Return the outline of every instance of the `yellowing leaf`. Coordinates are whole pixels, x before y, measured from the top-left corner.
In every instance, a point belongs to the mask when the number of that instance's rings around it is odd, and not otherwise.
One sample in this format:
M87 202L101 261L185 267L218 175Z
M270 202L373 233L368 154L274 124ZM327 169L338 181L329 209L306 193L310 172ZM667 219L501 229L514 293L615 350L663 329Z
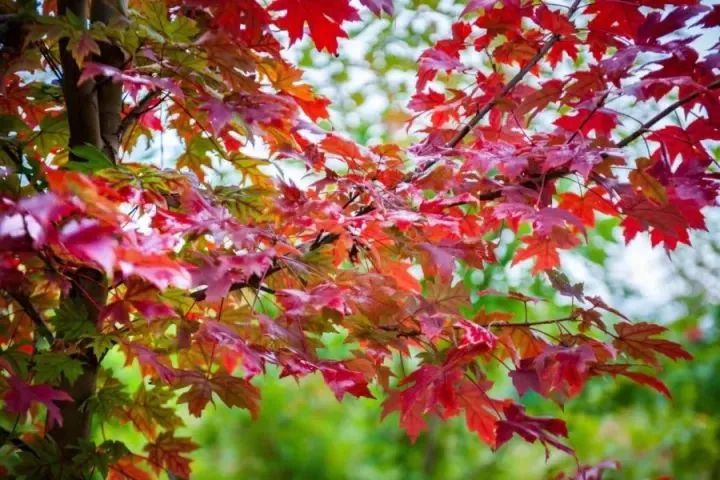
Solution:
M88 31L84 31L80 36L72 38L69 43L69 47L71 50L72 55L79 67L81 68L85 61L91 54L100 55L101 52L98 44Z
M648 199L653 201L658 204L663 205L668 202L667 192L664 186L654 177L648 173L647 169L651 163L650 159L644 158L637 160L637 168L629 173L629 180L635 189L641 191Z

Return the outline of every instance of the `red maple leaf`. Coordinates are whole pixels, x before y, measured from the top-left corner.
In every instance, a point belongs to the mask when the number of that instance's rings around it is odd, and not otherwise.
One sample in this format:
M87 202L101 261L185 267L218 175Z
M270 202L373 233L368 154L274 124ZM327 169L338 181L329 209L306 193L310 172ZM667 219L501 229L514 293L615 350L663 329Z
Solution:
M118 244L117 240L113 235L114 229L100 224L97 220L84 219L79 221L73 220L64 225L59 234L59 241L69 252L81 260L90 262L100 266L111 276L114 267L116 256L115 250Z
M202 6L212 7L215 21L217 26L249 44L271 43L268 39L267 33L270 17L264 7L258 4L256 0L238 0L231 2L223 0L191 0L186 3Z
M401 381L401 386L411 385L405 389L393 391L383 404L383 417L396 410L400 411L400 426L405 429L412 442L427 426L424 416L431 411L445 418L458 414L459 406L455 389L455 385L464 373L458 369L446 369L432 364L425 364Z
M631 4L618 0L601 0L591 5L586 9L586 13L595 15L588 27L591 31L595 31L609 35L615 35L633 38L636 33L638 28L644 20L644 16L640 12L638 3ZM610 38L603 38L605 44L609 43Z
M552 68L556 67L558 63L562 60L563 54L567 54L570 59L575 60L579 54L578 41L574 35L569 37L565 37L555 43L548 53L548 60Z
M513 403L509 403L504 410L505 420L500 420L497 425L497 446L501 446L509 440L513 434L517 434L527 441L531 443L538 441L546 448L546 457L549 456L548 446L552 446L572 455L572 449L560 441L557 437L567 437L568 433L566 424L561 420L552 418L538 417L532 417L525 414L523 407Z
M533 18L539 26L555 34L565 36L571 34L575 31L575 27L565 15L556 11L551 10L544 5L542 5L535 10Z
M449 72L462 69L463 65L460 59L460 52L465 46L465 41L471 31L470 25L463 22L458 22L452 25L452 38L440 40L432 47L425 50L421 55L419 59L419 66L417 76L416 89L419 93L424 90L426 84L434 78L438 71L442 71Z
M645 373L633 371L630 370L630 366L626 364L606 364L604 365L596 365L591 368L593 374L608 374L614 377L618 375L624 376L637 383L652 388L669 398L672 398L671 393L666 385L662 381L655 377Z
M231 374L238 360L242 359L242 364L246 377L250 378L263 372L264 368L264 362L261 356L251 348L232 326L210 320L205 320L200 328L198 332L198 337L215 344L223 349L223 360L226 365L226 370Z
M522 239L526 246L516 251L512 264L514 265L522 261L533 258L536 260L532 270L534 274L555 268L560 264L560 258L558 253L558 249L569 249L579 244L580 240L568 231L554 226L550 235L545 235L541 236L535 235L527 236Z
M621 224L624 229L624 237L626 242L630 241L640 232L649 230L651 243L654 247L662 242L667 250L673 250L680 243L690 244L689 229L705 229L705 222L699 206L693 201L676 199L663 205L658 205L650 201L642 195L623 189L625 193L621 199L619 205L620 209L626 216Z
M125 248L121 247L116 250L118 257L118 265L124 276L128 277L135 275L146 280L162 290L166 289L171 285L181 288L188 288L191 284L191 276L187 269L179 262L172 259L169 254L155 253L133 248Z
M519 368L510 373L514 384L521 396L530 388L545 396L556 394L555 398L561 401L576 395L581 391L590 374L590 366L596 359L593 349L587 345L582 345L578 347L548 347L534 359L527 359L522 361Z
M322 362L317 366L321 372L326 383L334 393L337 399L341 400L346 393L356 397L361 397L374 398L368 388L368 382L364 375L360 372L351 370L341 362Z
M672 10L667 15L663 15L659 12L651 12L638 30L636 40L638 44L653 44L657 43L659 38L674 32L684 27L687 21L699 14L709 10L710 8L704 5L690 5L686 6L681 6Z
M48 428L52 428L54 424L62 425L63 421L61 414L60 409L55 403L59 401L73 401L73 398L67 393L44 384L34 385L30 385L26 383L18 377L13 375L6 379L10 388L4 396L5 408L8 412L21 415L25 415L29 409L32 403L39 402L47 407Z
M446 359L444 363L444 368L457 368L473 360L479 355L493 350L497 343L497 337L484 327L478 324L465 320L461 320L455 324L463 331L463 336L457 347L453 347L448 351Z
M220 373L208 378L202 373L198 371L185 371L178 379L178 385L191 387L178 398L178 403L187 403L189 412L194 416L199 417L207 404L213 400L213 392L217 395L225 405L231 407L235 406L249 410L253 418L257 418L259 411L259 390L247 380L229 375Z
M109 465L107 480L152 480L152 476L153 475L137 466L142 462L146 461L140 457L132 455L119 459L116 463Z
M289 289L279 290L277 293L278 302L285 308L285 314L291 317L299 317L312 312L318 312L325 308L344 314L347 310L343 289L333 284L328 283L319 285L306 292L301 290Z
M491 386L491 382L484 382L480 384L465 380L458 389L458 402L460 407L464 409L466 422L468 429L477 433L480 439L492 448L496 448L497 444L496 439L496 432L498 419L498 413L502 408L502 402L491 399L486 392Z
M558 207L559 208L570 212L580 219L585 226L592 227L595 223L595 216L596 212L602 213L608 215L613 215L617 214L617 210L613 204L608 200L604 198L605 192L603 188L596 186L584 192L582 196L571 192L566 192L561 195Z
M324 0L320 2L313 0L274 0L268 9L275 11L286 11L285 15L275 20L276 25L288 32L290 39L293 43L303 36L304 24L308 25L311 36L318 50L324 49L333 54L337 53L338 43L338 38L347 38L347 34L342 28L342 22L360 20L357 10L350 5L348 0Z
M192 275L194 285L198 286L202 285L207 287L206 298L211 301L217 300L226 295L234 283L248 281L251 277L262 278L272 266L273 259L275 254L274 250L270 249L261 252L230 256L218 256L214 258L209 258L193 270Z
M711 140L720 140L720 130L711 122L705 119L701 118L694 121L685 128L670 125L656 131L649 135L648 139L661 143L666 150L669 157L673 161L678 155L688 160L695 157L706 158L710 158L711 156L708 150L703 146L702 141Z
M616 114L612 112L600 109L596 110L582 109L572 116L565 116L555 121L554 124L572 133L579 132L584 136L588 136L590 132L594 131L596 137L608 137L617 124Z
M162 432L155 440L144 447L144 450L148 452L148 457L157 474L164 468L177 477L184 479L189 478L191 473L190 466L191 460L183 456L183 454L193 452L198 446L188 438L184 437L175 437L174 432Z
M692 356L677 343L661 338L651 338L668 330L664 327L659 325L644 322L635 323L621 322L613 326L617 334L617 338L613 341L613 345L620 351L653 365L658 365L657 354L661 354L674 360L682 359L691 360Z
M156 376L166 383L170 383L177 378L177 373L170 363L170 360L164 356L138 343L129 343L127 344L120 344L125 347L126 357L126 365L131 364L134 357L137 357L140 367L142 375L148 375L152 374Z

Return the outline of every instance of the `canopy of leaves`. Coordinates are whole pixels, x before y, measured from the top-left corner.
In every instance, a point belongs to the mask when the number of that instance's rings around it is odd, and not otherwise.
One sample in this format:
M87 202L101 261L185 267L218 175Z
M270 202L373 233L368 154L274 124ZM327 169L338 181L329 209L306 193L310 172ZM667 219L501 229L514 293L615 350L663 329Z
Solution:
M692 357L680 345L662 337L665 327L632 319L565 277L561 253L587 243L597 218L613 217L627 242L641 234L668 251L690 242L690 230L705 229L705 210L718 202L718 172L710 149L720 137L718 54L694 44L694 33L718 27L718 9L694 2L601 0L567 3L472 1L459 13L450 34L419 54L409 124L420 140L363 145L325 128L329 101L302 80L303 72L285 58L288 45L308 35L318 50L340 55L349 24L361 20L359 6L344 0L275 0L264 5L254 0L130 1L128 10L59 0L55 2L16 2L2 18L7 32L22 41L3 43L0 137L0 392L9 429L3 435L10 470L28 477L86 474L89 470L114 478L146 478L164 471L184 479L192 470L187 455L197 444L179 433L182 410L199 417L212 403L242 408L258 416L259 391L252 381L270 368L297 379L317 372L337 398L384 396L382 416L398 414L401 427L416 440L431 422L461 416L480 441L497 450L514 437L573 455L564 420L528 414L518 399L532 391L561 405L580 394L593 377L624 377L670 397L671 391L655 375L660 359L687 360ZM525 264L573 303L557 316L534 318L539 299L518 292L476 288L456 276L463 268L484 269L505 262ZM120 423L143 434L146 444L136 450L110 441L96 444L78 418L100 425ZM109 352L140 369L144 383L133 386L102 366ZM353 350L340 357L322 355L322 335L342 331ZM167 134L177 137L184 150L175 160L145 146ZM472 309L470 296L505 298L518 309ZM497 396L489 373L501 367L517 395ZM392 1L362 1L374 15L394 15ZM645 154L626 148L646 135ZM394 369L394 358L412 359L410 369ZM644 111L659 103L662 110L650 117ZM642 117L629 129L624 118ZM300 164L302 178L288 175Z

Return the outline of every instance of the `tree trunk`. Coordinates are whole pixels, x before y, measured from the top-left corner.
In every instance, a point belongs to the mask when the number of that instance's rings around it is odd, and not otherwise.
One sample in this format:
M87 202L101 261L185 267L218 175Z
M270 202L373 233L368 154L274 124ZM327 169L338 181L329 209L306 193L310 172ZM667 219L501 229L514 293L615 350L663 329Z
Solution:
M115 162L119 146L122 102L122 84L114 82L109 79L102 79L97 86L97 98L99 109L99 120L100 134L103 144L102 149L111 161ZM107 25L127 21L127 11L121 0L93 0L90 17L92 22L101 22ZM125 55L122 49L115 45L104 42L100 44L101 53L99 62L105 64L118 68L122 68L125 60Z
M68 38L62 38L59 43L63 77L62 85L70 133L69 148L89 144L103 150L112 162L116 161L122 99L122 86L104 78L89 80L78 86L81 71L68 48ZM65 381L59 386L73 398L73 402L60 402L63 425L56 425L46 433L57 443L64 464L69 465L77 452L74 448L82 441L91 439L91 415L84 403L95 394L99 362L91 347L87 347L76 356L83 364L83 373L73 382ZM95 268L83 267L69 276L72 286L63 302L71 301L82 306L87 313L87 318L78 318L78 321L87 321L98 327L100 313L107 300L108 287L105 273ZM124 13L123 9L112 7L120 4L119 0L58 0L58 15L65 15L70 12L85 21L99 21L108 24L118 20ZM92 60L121 68L125 55L118 46L102 43L101 56ZM56 332L57 337L62 339L64 332Z
M96 92L96 84L95 80L89 80L80 85L78 83L81 71L68 48L69 38L63 38L59 40L60 56L63 73L62 87L63 91L70 132L69 146L71 147L87 144L102 148L103 143L100 129L98 100ZM58 0L58 15L66 15L69 11L84 21L88 19L90 0Z
M65 391L73 398L73 402L60 402L59 405L63 421L62 425L55 424L47 433L57 444L61 453L63 464L70 463L77 452L74 448L83 440L89 440L91 432L91 413L85 406L85 402L95 394L98 367L99 363L91 347L87 347L81 353L76 354L76 358L83 362L83 372L73 383L64 379L59 388ZM82 305L87 313L87 317L77 319L77 321L90 322L97 326L101 309L106 303L108 292L107 282L104 273L98 270L90 268L79 268L71 278L73 284L68 295L62 301L70 301L77 305ZM56 332L57 337L62 339L63 332Z

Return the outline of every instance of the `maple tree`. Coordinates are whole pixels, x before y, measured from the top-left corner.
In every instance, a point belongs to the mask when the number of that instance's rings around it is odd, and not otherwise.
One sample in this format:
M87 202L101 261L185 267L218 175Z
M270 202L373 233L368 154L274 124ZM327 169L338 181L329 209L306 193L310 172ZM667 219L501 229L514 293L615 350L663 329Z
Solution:
M671 396L656 374L661 358L690 359L683 347L662 337L665 327L630 319L562 274L560 252L583 244L598 214L616 218L626 242L643 233L668 251L689 242L689 230L705 228L703 209L717 203L719 173L709 147L720 139L719 54L696 45L694 32L719 26L720 8L689 0L601 0L566 3L470 0L446 37L421 54L415 92L409 104L423 138L412 146L381 144L367 147L318 126L330 103L302 81L302 71L283 57L287 46L308 34L318 50L341 55L346 22L360 20L359 6L347 0L233 0L156 1L60 0L3 3L0 187L0 392L3 402L5 469L26 478L149 478L164 471L181 479L191 475L188 454L198 446L176 431L184 425L180 408L197 417L215 401L258 414L259 390L251 381L273 364L287 377L320 374L336 397L386 395L382 416L398 411L400 424L414 440L426 427L427 418L464 416L468 428L493 449L515 436L572 454L563 420L529 415L517 399L496 397L485 367L503 364L520 397L530 389L561 404L578 394L592 377L621 376ZM535 321L497 310L463 315L471 294L498 297L530 307L538 300L518 292L470 291L453 279L458 266L480 269L497 261L497 250L513 248L513 264L527 262L571 303L566 316ZM163 168L163 159L132 161L157 132L173 131L185 146L173 169ZM141 432L147 443L140 452L96 432L113 420ZM355 347L350 358L334 359L321 356L321 334L341 329ZM133 388L102 364L111 350L138 367L146 381ZM301 161L311 181L301 187L283 175L282 164ZM392 0L361 0L374 15L393 15ZM235 171L234 185L216 182L218 164ZM601 465L580 467L577 478L600 477ZM411 371L393 371L395 357L413 358ZM638 126L628 132L622 119L636 117ZM629 147L644 139L646 154Z

